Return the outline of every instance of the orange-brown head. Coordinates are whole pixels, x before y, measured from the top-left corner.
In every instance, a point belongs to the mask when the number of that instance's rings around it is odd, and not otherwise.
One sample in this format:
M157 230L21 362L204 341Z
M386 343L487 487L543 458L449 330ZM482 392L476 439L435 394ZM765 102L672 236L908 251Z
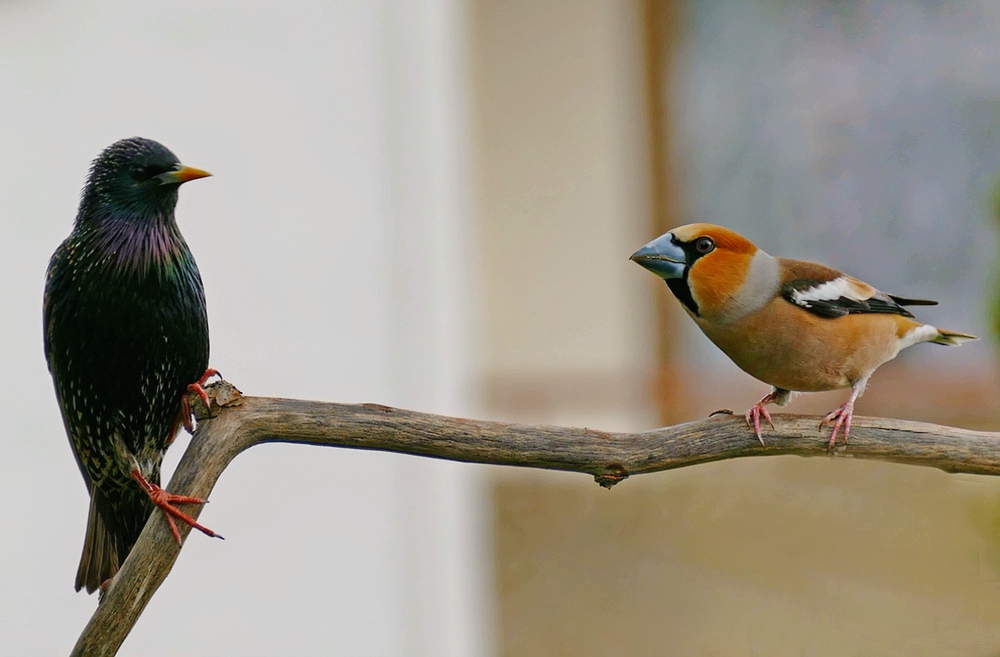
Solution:
M777 283L777 263L747 239L728 229L717 225L698 223L679 227L654 240L632 255L631 259L652 272L665 279L671 290L693 315L726 321L751 311L769 299Z

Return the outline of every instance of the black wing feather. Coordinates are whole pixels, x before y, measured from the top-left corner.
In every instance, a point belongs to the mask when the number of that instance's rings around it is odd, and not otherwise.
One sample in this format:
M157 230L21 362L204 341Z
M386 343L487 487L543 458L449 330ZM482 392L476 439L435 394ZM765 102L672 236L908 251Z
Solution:
M889 294L887 296L893 301L901 306L933 306L938 305L938 302L933 300L929 300L906 298Z
M798 279L782 284L781 289L781 296L791 303L803 308L821 317L832 318L842 317L851 314L896 314L906 317L915 317L899 303L898 298L880 293L866 300L853 299L842 296L836 299L806 300L799 300L795 298L796 293L805 293L827 282L805 279ZM930 305L927 301L907 305ZM903 299L903 301L911 302L916 300Z

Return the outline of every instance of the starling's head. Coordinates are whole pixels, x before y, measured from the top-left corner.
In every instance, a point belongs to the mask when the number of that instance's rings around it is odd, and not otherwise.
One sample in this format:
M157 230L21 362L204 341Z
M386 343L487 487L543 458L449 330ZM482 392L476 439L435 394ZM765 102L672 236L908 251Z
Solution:
M170 150L157 142L147 139L135 137L116 142L103 151L93 163L84 191L78 221L84 222L110 216L119 219L146 220L156 217L171 217L176 203L178 186L185 182L210 175L204 171L184 166Z

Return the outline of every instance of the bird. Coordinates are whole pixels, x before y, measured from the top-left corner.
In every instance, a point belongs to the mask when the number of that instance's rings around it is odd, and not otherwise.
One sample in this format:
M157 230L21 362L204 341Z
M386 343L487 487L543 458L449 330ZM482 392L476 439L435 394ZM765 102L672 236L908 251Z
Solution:
M200 498L172 495L159 487L162 455L182 425L192 431L188 393L197 393L207 402L203 384L218 371L209 368L209 329L203 285L196 262L174 219L179 185L211 174L182 164L170 150L154 140L135 137L114 142L91 163L72 231L51 257L47 270L43 306L44 350L66 432L91 498L85 540L75 583L76 590L102 590L120 568L154 508L163 510L175 539L181 543L174 517L211 536L217 536L174 505L205 503Z
M846 402L823 417L819 428L833 424L827 450L834 450L840 432L848 443L855 402L862 395L874 371L905 348L924 342L954 346L977 337L920 323L905 306L937 305L936 301L908 298L887 294L858 279L819 263L770 256L744 237L725 227L703 223L680 226L644 245L629 258L662 279L703 333L747 374L772 386L772 390L745 413L745 420L762 446L761 417L774 427L767 404L786 405L794 392L815 392L851 388Z

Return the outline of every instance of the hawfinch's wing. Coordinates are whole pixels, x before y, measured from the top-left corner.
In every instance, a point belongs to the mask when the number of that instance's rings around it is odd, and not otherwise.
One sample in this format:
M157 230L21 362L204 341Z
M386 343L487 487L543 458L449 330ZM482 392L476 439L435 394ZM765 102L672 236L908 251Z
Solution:
M912 314L902 306L907 305L937 305L935 301L905 298L886 294L863 282L834 269L816 263L780 258L779 262L782 268L780 294L785 300L822 317L834 318L852 314L870 313L883 314L896 314L912 318Z

